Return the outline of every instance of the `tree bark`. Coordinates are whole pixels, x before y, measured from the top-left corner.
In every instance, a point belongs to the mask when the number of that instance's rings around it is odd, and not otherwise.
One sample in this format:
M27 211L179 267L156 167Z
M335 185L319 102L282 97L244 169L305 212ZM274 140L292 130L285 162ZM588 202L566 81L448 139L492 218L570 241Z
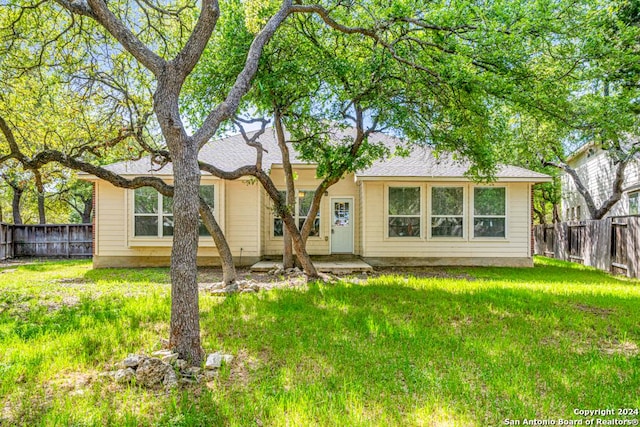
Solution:
M83 200L83 203L84 207L81 216L82 222L86 224L91 223L91 217L93 209L93 196L87 200Z
M282 206L278 190L269 176L263 170L255 170L254 175L262 185L271 199L276 205L276 212L282 218L284 227L288 229L292 238L293 247L300 263L304 271L308 278L315 279L320 277L307 252L305 242L295 222L295 218L285 206Z
M561 222L560 217L560 210L559 205L558 203L554 203L553 206L553 213L552 211L553 218L552 222L555 224Z
M178 103L180 88L185 76L168 66L165 73L158 78L158 85L154 97L154 110L167 145L172 161L174 182L173 203L174 230L170 264L171 290L170 346L180 357L195 366L201 364L205 353L201 346L199 319L199 307L197 273L197 255L199 232L200 197L199 192L201 174L198 161L199 146L186 132L181 120Z
M295 188L293 180L293 172L290 160L289 150L287 146L282 120L282 115L276 106L274 116L274 120L278 145L281 152L285 179L286 191L286 200L287 208L291 213L295 208L296 197ZM294 267L293 249L292 240L288 227L283 227L283 269L289 269Z
M39 224L46 224L45 200L44 189L41 175L39 171L35 170L34 172L36 188L37 192L37 200L39 219Z
M227 287L236 290L234 284L237 280L237 273L234 265L233 258L229 245L210 208L204 200L200 199L200 204L199 209L200 215L207 229L214 241L220 257L223 273L223 281Z
M539 224L546 224L546 213L534 207L533 210L535 214L538 218Z
M171 301L170 346L184 359L195 365L200 365L204 356L200 338L198 290L197 277L197 256L200 200L199 195L200 173L197 160L197 148L190 144L174 143L169 146L172 153L174 172L174 197L173 202L174 230L173 243L171 255Z
M17 225L23 224L20 208L22 193L23 195L23 190L17 186L11 185L13 192L12 204L13 218L13 223Z

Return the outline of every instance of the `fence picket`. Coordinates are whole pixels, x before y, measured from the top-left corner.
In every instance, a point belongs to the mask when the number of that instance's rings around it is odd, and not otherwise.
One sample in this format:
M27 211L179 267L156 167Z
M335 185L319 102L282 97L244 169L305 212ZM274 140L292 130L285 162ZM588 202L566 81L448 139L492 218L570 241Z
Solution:
M534 226L535 254L576 262L614 273L640 278L640 216L627 216L623 217L610 217L600 220L591 220L567 223L557 223L552 226L543 224Z
M93 252L93 241L92 224L64 224L20 225L0 223L0 259L4 260L17 257L61 257L72 258L91 257Z

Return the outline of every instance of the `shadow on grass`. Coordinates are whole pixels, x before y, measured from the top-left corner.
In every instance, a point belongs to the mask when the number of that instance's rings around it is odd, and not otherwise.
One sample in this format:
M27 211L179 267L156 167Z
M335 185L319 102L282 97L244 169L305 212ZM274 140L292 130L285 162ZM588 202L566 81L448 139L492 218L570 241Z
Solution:
M329 285L311 284L308 290L277 290L255 295L235 295L224 299L208 296L201 297L201 322L205 349L232 352L236 357L231 366L223 368L219 383L172 394L151 393L139 388L119 389L101 382L85 396L58 395L58 407L43 405L24 417L26 424L89 424L126 425L490 425L503 424L503 419L572 417L573 408L640 407L640 359L636 350L640 340L640 295L625 291L639 283L613 277L594 270L542 263L534 269L460 269L479 281L379 277L361 285L345 282ZM114 361L114 351L121 355L150 348L159 338L155 323L168 324L170 300L165 294L134 298L105 296L53 312L35 310L22 320L0 315L0 345L7 355L0 364L0 390L38 399L41 395L27 386L50 374L41 372L66 364L74 369L97 368ZM149 280L168 280L167 269L115 269L87 272L92 281L121 280L143 289ZM585 289L569 294L555 291L573 282ZM551 290L529 287L528 283L555 285ZM519 281L523 285L503 287L502 283Z
M102 268L100 269L91 269L84 274L84 278L93 282L103 281L108 282L125 282L134 284L141 283L149 283L170 284L169 268Z
M213 348L223 347L245 357L229 372L227 392L268 423L285 424L279 417L323 424L414 424L451 421L456 424L496 425L506 418L571 416L574 407L621 406L640 403L635 393L640 386L640 364L637 355L616 353L616 343L640 343L640 316L635 308L640 305L640 298L621 298L617 296L557 295L526 290L490 288L471 292L452 292L442 289L425 289L377 283L374 279L370 285L339 284L330 286L312 285L308 292L280 291L264 298L240 296L228 298L202 317L206 345ZM256 399L261 399L258 407L249 406Z
M451 271L463 272L477 278L493 280L501 280L515 282L532 282L544 284L576 284L603 285L640 286L640 280L632 279L622 276L615 276L601 270L575 263L543 257L535 257L535 266L530 268L490 267L458 268Z

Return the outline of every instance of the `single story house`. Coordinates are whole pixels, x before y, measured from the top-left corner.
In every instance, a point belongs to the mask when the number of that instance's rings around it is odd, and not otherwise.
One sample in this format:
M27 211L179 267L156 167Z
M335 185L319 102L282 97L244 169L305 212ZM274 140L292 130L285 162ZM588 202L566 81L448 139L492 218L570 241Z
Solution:
M323 198L307 247L310 254L316 256L347 254L359 257L372 265L471 265L532 266L532 187L535 183L550 181L549 176L514 166L501 166L495 183L475 183L464 176L468 165L445 155L436 158L428 147L413 147L408 156L395 156L375 162L371 167L346 176L328 190ZM95 235L93 260L96 267L147 266L168 265L172 243L173 223L171 201L149 188L130 190L118 188L105 181L86 174L81 178L95 182ZM249 265L263 259L275 259L282 254L282 222L274 213L271 201L259 183L249 177L232 181L221 180L203 172L200 192L214 207L214 214L225 234L237 264ZM241 136L237 135L210 142L201 150L200 158L225 170L233 170L240 166L255 163L255 150L247 146ZM315 165L298 160L292 147L297 199L295 213L298 222L304 221L318 181ZM157 176L172 182L171 164L159 168L147 158L108 165L108 169L129 178L142 175ZM259 139L267 150L262 164L280 188L285 189L282 162L273 129L268 129ZM198 253L200 265L220 264L212 238L202 229ZM371 134L372 143L382 142L390 147L402 145L402 141L384 134Z
M591 143L584 145L569 156L566 163L576 171L582 182L589 191L597 207L611 196L616 167L607 153L608 152ZM622 197L610 210L607 216L613 216L636 215L640 214L640 160L631 160L625 170ZM562 193L561 208L564 221L578 221L590 218L585 200L578 191L572 178L564 172L561 176Z

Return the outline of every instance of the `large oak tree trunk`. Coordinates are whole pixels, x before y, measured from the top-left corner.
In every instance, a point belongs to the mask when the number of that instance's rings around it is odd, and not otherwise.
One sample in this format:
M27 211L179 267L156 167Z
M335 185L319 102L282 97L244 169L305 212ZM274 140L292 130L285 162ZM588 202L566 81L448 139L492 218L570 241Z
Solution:
M182 358L189 361L194 365L200 364L204 356L204 352L201 346L200 334L197 272L198 223L200 206L199 197L200 173L197 160L197 148L185 141L180 144L170 144L174 170L174 198L173 202L174 230L173 243L171 257L171 305L170 345Z
M283 166L286 188L286 204L291 213L295 207L295 203L296 199L295 188L293 180L293 172L290 160L289 150L287 146L284 131L282 120L282 116L276 108L274 119L277 140L282 156ZM294 268L293 248L291 235L287 227L283 227L283 269Z

